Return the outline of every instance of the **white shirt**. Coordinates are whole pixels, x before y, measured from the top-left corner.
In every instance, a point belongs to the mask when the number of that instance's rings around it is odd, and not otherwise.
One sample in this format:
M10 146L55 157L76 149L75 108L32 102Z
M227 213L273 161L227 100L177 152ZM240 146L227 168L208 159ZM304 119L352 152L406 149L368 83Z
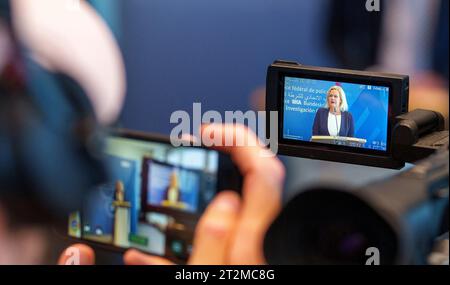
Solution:
M339 136L339 132L341 127L341 115L336 115L329 112L328 115L328 129L330 136Z

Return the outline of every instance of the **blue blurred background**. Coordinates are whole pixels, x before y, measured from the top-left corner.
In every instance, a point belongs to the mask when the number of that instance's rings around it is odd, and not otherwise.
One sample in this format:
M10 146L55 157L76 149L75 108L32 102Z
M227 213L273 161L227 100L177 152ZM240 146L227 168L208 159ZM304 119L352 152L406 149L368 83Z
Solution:
M274 59L283 58L298 60L305 63L320 65L330 65L332 59L327 56L324 45L320 40L322 26L319 20L325 1L316 1L315 6L308 1L286 0L281 1L237 0L220 1L198 0L187 1L183 0L126 0L123 9L124 28L122 38L127 67L129 90L126 104L122 116L122 121L125 126L149 131L169 134L171 127L169 120L172 111L183 110L191 113L193 102L201 102L203 110L216 110L220 112L228 110L248 110L250 106L250 94L258 88L265 85L266 68ZM317 22L313 29L310 22Z

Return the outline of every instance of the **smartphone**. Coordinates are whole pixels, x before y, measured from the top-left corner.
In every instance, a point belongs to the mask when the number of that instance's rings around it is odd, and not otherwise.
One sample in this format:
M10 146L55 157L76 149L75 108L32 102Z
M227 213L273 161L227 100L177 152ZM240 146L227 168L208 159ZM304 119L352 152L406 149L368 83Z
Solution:
M107 137L104 152L112 174L110 180L92 189L84 200L82 208L69 214L65 235L76 242L85 241L90 245L119 251L129 248L135 248L153 255L162 256L178 263L185 263L192 252L192 243L197 222L208 205L218 192L225 190L241 191L242 177L228 154L202 147L173 147L168 138L125 130L116 130Z

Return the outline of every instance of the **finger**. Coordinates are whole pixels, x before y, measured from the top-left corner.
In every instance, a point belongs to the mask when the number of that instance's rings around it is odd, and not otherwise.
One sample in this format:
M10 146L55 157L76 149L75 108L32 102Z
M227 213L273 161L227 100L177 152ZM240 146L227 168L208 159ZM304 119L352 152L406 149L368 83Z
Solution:
M58 261L58 265L95 265L95 253L93 249L86 245L82 244L74 244L66 249L60 256Z
M201 126L201 136L203 144L230 154L244 176L251 168L253 164L253 162L259 158L258 152L261 150L258 138L250 131L246 127L239 125L215 124L207 124Z
M237 193L232 191L220 192L203 214L197 226L194 239L193 250L189 263L190 264L213 265L220 265L227 264L227 257L229 244L237 221L240 205L240 199Z
M236 227L232 242L234 247L230 248L229 260L230 264L242 264L251 265L264 264L265 260L263 252L263 244L265 235L269 227L278 214L281 208L281 188L277 188L272 184L264 182L263 175L270 175L270 173L260 174L251 173L245 177L243 188L243 201L239 220Z
M124 263L127 265L174 265L174 263L164 258L145 254L137 250L131 249L124 254Z
M279 186L283 183L284 177L284 168L279 160L274 155L270 156L266 154L270 151L265 148L254 132L242 125L236 124L206 124L201 126L201 134L202 142L206 145L212 145L212 148L231 154L230 155L244 177L248 172L266 170L272 174L266 177L271 180L275 185Z
M228 145L215 147L218 149L229 153L243 175L244 179L242 193L243 198L241 211L234 238L235 240L231 249L231 263L259 264L264 262L262 250L264 236L268 228L278 213L281 207L281 193L284 177L284 168L280 161L275 157L260 156L263 147L256 143L258 139L255 134L243 126L237 125L207 125L202 127L202 133L208 133L202 139L214 137L218 142L217 136L222 139L222 142L229 141L239 141L238 137L247 137L248 145L235 147Z
M256 222L259 217L265 213L270 216L277 210L281 201L281 191L285 174L284 167L276 157L261 156L261 150L265 149L258 144L258 138L253 132L244 126L240 125L230 125L212 124L202 126L202 139L212 136L221 138L223 142L226 140L236 141L240 137L247 137L248 145L244 146L234 146L230 145L216 146L215 148L224 152L228 152L244 177L243 192L243 214L250 222L254 217Z

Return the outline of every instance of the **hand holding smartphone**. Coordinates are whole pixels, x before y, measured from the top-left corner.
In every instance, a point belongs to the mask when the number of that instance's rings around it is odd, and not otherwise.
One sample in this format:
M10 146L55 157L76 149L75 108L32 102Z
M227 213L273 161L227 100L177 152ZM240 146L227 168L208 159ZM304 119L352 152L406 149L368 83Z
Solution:
M209 203L219 191L226 190L240 191L242 180L238 170L234 165L229 155L219 151L198 147L173 147L170 143L169 139L146 134L121 130L112 134L107 138L105 152L112 173L111 180L93 189L85 200L83 208L69 214L68 220L67 235L78 242L81 240L91 245L109 248L113 250L123 250L129 248L135 248L153 255L162 256L179 263L186 262L192 250L192 244L195 228L200 217Z

